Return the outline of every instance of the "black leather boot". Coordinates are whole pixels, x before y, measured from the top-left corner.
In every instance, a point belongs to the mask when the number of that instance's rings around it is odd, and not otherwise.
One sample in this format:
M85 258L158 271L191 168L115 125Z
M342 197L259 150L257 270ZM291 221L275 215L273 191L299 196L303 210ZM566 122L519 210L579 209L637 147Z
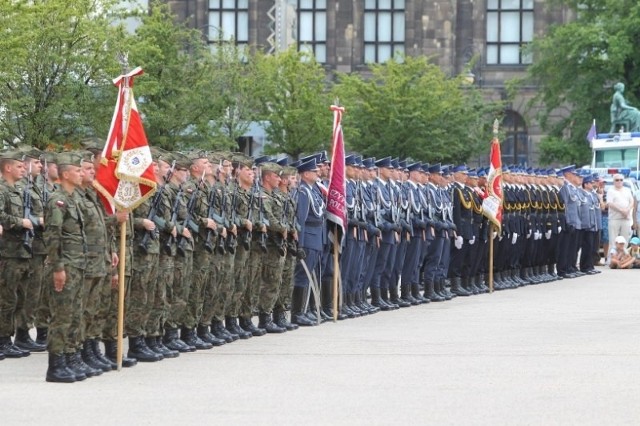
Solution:
M300 326L313 326L317 324L313 322L304 314L303 310L306 299L306 293L310 290L307 288L298 287L294 286L292 294L291 318L291 322Z
M127 356L130 358L134 358L140 362L155 362L159 361L163 359L162 355L153 351L147 347L145 342L143 336L137 336L135 337L129 337L129 347Z
M239 324L240 328L254 336L263 336L268 332L260 326L256 327L253 323L251 318L239 317Z
M74 373L78 374L79 372L83 374L87 377L92 377L101 375L103 373L102 370L92 368L85 363L82 359L80 352L74 352L76 353L66 355L67 359L67 365L71 368Z
M216 337L225 340L226 343L231 343L239 339L239 335L232 335L224 326L223 321L213 319L211 327L211 333Z
M394 304L401 308L410 307L412 304L400 298L398 291L398 285L396 284L392 284L389 288L389 301Z
M196 335L195 329L191 328L183 327L181 330L181 338L185 343L191 347L195 348L197 350L206 350L210 349L214 346L210 343L205 342Z
M25 357L30 355L30 351L26 351L19 348L12 343L11 337L0 337L0 351L4 354L6 358L20 358Z
M82 360L90 367L104 372L108 372L112 370L111 364L106 364L101 362L97 359L93 350L92 344L91 340L85 340L83 343L83 347L81 353Z
M158 336L145 337L145 342L148 348L155 353L160 354L165 358L175 358L179 356L179 351L171 350L165 346L162 342L162 337Z
M462 281L461 277L453 277L451 280L452 284L451 288L451 292L459 296L463 296L464 297L469 296L472 294L462 287Z
M372 305L368 300L367 296L367 292L366 288L362 290L360 295L363 307L368 310L369 313L371 314L380 312L380 308Z
M67 368L65 355L49 354L48 359L48 368L46 374L46 381L49 382L68 383L72 383L76 381L75 373L68 368Z
M411 285L411 290L413 298L420 302L421 304L425 304L430 302L429 298L424 297L420 289L420 285L419 283L415 283Z
M222 346L227 342L223 339L221 339L212 334L209 329L209 326L201 324L197 326L197 336L202 340L215 346Z
M108 340L104 340L105 350L105 356L111 361L117 365L117 345L116 341ZM123 350L122 367L128 368L137 365L137 359L128 358Z
M97 339L91 339L90 342L95 357L103 364L109 366L113 370L117 370L117 364L106 357L102 352L100 348L100 341Z
M274 323L280 327L284 328L288 331L297 330L299 326L288 321L286 314L283 310L274 310L273 315L273 319Z
M43 328L38 327L40 328L36 328L36 334L37 332L36 339L36 343L37 343L46 347L48 334L48 328L43 327Z
M225 320L226 329L231 333L238 335L240 339L248 339L252 337L252 333L244 330L238 325L238 319L235 317L226 317Z
M412 306L419 305L419 302L412 297L411 294L411 286L408 284L403 283L401 284L400 293L400 300L401 300L405 302Z
M381 293L381 289L379 288L371 288L371 292L372 298L371 303L373 306L378 308L383 311L387 311L392 310L392 307L386 303L385 302L382 298Z
M440 296L435 290L435 282L430 280L426 281L425 280L424 289L425 287L424 293L424 297L430 301L431 302L441 302L445 300L444 297Z
M273 322L272 317L270 313L261 312L259 315L259 322L258 327L262 329L266 330L267 333L282 333L286 332L286 328L279 326Z
M165 328L165 334L163 338L163 342L166 347L171 350L176 350L181 353L194 352L195 348L188 345L183 341L179 337L177 328Z
M346 294L346 298L347 304L352 311L362 316L368 315L368 311L362 309L357 301L358 296L359 292L350 292Z
M29 334L29 330L19 328L16 329L16 333L14 341L14 345L23 350L30 352L42 352L46 349L45 345L39 344L33 341Z
M0 352L0 361L5 359L6 357L3 352Z

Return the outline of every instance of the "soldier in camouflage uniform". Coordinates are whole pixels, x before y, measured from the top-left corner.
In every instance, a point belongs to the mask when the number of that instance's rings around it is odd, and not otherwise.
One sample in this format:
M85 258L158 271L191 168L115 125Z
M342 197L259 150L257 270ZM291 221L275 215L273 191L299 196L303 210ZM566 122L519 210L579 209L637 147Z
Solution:
M261 169L262 177L261 205L266 221L267 238L266 243L266 251L260 256L256 256L261 265L253 268L255 272L252 279L259 284L259 292L257 304L259 315L259 321L258 328L264 329L269 333L284 333L287 329L279 326L272 321L272 312L280 292L282 281L282 274L286 253L286 244L288 233L288 228L283 222L285 201L274 193L281 181L280 173L282 172L282 167L274 163L265 163Z
M241 302L247 288L246 273L252 238L255 209L251 206L255 201L252 196L252 191L255 175L252 168L253 160L239 155L232 158L232 163L236 179L235 186L232 190L234 193L232 207L236 212L236 219L235 224L238 229L238 243L233 270L233 279L234 287L231 292L226 313L225 322L226 329L232 334L244 339L252 337L252 332L245 331L238 324L237 318L240 314Z
M58 163L61 180L61 190L52 193L45 209L45 218L47 225L44 232L44 238L47 249L47 263L45 272L44 285L50 289L50 302L51 318L47 348L49 352L49 365L46 376L46 381L57 382L73 382L86 379L87 374L91 375L94 370L85 365L76 347L79 336L83 311L82 289L84 282L84 273L86 266L86 244L84 232L84 219L79 205L82 201L76 190L82 183L81 155L73 153L58 154Z
M30 148L25 151L25 171L29 175L15 185L23 192L29 187L30 199L30 207L32 218L38 225L34 227L34 234L31 240L31 254L30 264L31 278L25 283L25 288L21 293L25 300L17 302L22 308L16 315L16 331L15 346L31 352L43 352L46 348L46 343L34 342L29 335L29 329L34 326L36 313L42 292L42 283L46 253L42 236L43 227L38 224L44 216L44 207L42 201L42 188L37 186L35 182L42 169L42 164L40 160L40 151L34 148Z
M204 244L214 253L210 266L211 270L205 285L204 294L203 312L200 321L198 334L203 338L202 334L213 337L222 342L229 343L234 341L233 336L221 325L224 319L226 298L228 297L232 282L233 264L237 242L235 225L231 226L229 218L231 217L230 210L231 200L224 184L230 172L231 163L225 154L219 154L209 155L209 160L212 167L211 172L206 175L207 184L209 193L207 201L208 207L213 209L212 218L216 221L218 233L207 231ZM227 244L227 238L230 238L231 248Z
M280 162L283 167L279 189L273 194L280 197L284 205L283 212L284 223L288 226L288 242L287 255L285 259L282 274L282 283L273 311L273 321L279 326L288 330L294 330L298 328L298 324L293 324L289 322L285 313L291 302L291 296L293 285L293 274L295 267L297 251L297 233L295 217L296 213L295 197L295 193L297 185L297 170Z
M5 151L0 158L0 170L2 174L0 181L0 224L3 228L3 240L0 249L0 353L9 358L18 358L28 356L30 352L19 348L13 344L11 337L14 333L16 326L16 315L22 308L19 303L24 303L24 292L31 277L30 253L22 246L26 231L32 231L35 226L31 220L23 218L23 192L15 184L24 177L24 154L18 151Z
M194 346L198 349L210 349L214 345L219 346L226 343L210 334L206 326L197 328L202 317L205 298L205 288L212 271L213 251L204 247L208 232L215 236L218 225L213 219L208 217L209 213L209 197L210 189L207 179L212 173L212 168L206 152L202 151L197 151L189 154L191 161L190 170L191 178L185 185L187 193L190 193L190 222L193 223L192 230L194 248L193 255L193 271L189 295L183 323L182 340L190 346Z

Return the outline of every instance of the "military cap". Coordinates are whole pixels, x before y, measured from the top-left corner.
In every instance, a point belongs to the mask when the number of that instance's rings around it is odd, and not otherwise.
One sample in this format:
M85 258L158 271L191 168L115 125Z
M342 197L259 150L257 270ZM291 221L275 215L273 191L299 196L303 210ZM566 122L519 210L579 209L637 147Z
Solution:
M396 169L400 168L399 163L399 162L398 158L395 158L391 159L391 168Z
M301 163L304 163L312 159L314 159L316 160L316 164L320 163L321 155L320 153L313 153L315 154L308 155L300 158Z
M450 176L452 172L451 173L452 166L448 165L446 165L441 167L441 172L443 176Z
M363 163L363 159L362 156L358 155L356 155L355 160L358 167L362 168L364 167Z
M452 168L451 171L453 173L468 173L468 169L466 165L465 164L461 164Z
M484 168L478 168L477 173L478 177L486 177L487 175L487 170Z
M577 174L575 170L575 165L570 165L560 168L559 173L563 174L568 173L570 173Z
M240 164L241 165L251 168L253 165L254 160L252 158L240 153L235 153L231 158L231 159L233 166L237 168Z
M357 160L356 155L350 154L352 155L347 155L345 158L345 165L348 166L357 166Z
M400 160L402 161L398 161L398 168L403 169L401 170L406 170L407 168L407 161L405 160Z
M330 163L330 161L328 157L326 149L318 153L317 154L319 158L318 163Z
M47 151L43 151L45 152L41 152L40 159L43 162L51 163L52 164L56 164L57 160L56 158L56 154L53 152Z
M289 166L284 166L283 169L281 176L292 176L297 174L298 173L296 168L288 165Z
M276 163L272 162L262 163L261 168L262 172L271 172L276 174L280 176L282 173L283 168L279 165Z
M478 178L478 174L476 169L469 169L468 172L468 177L473 178Z
M299 173L301 173L309 171L317 171L317 166L315 157L307 161L300 164L297 168Z
M104 141L96 137L88 137L80 141L80 144L84 149L95 153L95 151L102 152L104 147L105 143Z
M297 167L301 165L302 163L302 161L300 160L298 160L294 162L289 165L290 166L297 169Z
M188 159L192 161L198 159L208 159L209 157L208 153L204 150L195 150L188 152L186 155Z
M363 167L370 170L376 168L375 163L375 158L371 157L362 160Z
M25 158L39 159L40 157L42 152L38 149L29 145L18 146L17 151L21 152Z
M275 163L279 164L279 165L284 167L289 165L289 158L285 156L285 157L276 160Z
M255 166L259 166L270 161L270 160L269 156L262 156L255 158L254 163Z
M432 174L439 174L442 172L440 163L436 163L428 167L428 172Z
M82 161L86 162L93 163L95 159L95 154L90 151L86 150L88 151L84 151L80 152L80 153L82 157Z
M584 176L583 179L582 183L584 184L589 183L593 183L594 180L592 175L586 175L588 176Z
M392 164L391 157L386 157L376 161L375 164L378 168L393 168Z
M422 171L422 163L420 162L416 162L406 166L406 169L410 172L418 171Z
M61 165L66 165L81 166L83 159L83 155L79 152L72 151L68 152L57 153L57 159L56 164L60 166Z
M175 161L175 165L176 169L189 169L191 165L191 160L185 155L177 152L173 152L172 154L171 152L171 157L172 161Z
M13 149L6 149L2 151L0 151L0 159L7 159L20 161L24 161L25 157L25 155L21 150L15 149L11 148Z

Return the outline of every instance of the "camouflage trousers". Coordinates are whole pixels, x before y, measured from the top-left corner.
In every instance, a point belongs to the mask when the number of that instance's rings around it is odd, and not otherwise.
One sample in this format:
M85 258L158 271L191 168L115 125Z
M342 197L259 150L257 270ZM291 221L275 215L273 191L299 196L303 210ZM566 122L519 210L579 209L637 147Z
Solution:
M35 325L36 313L39 305L42 292L42 283L44 271L44 263L45 255L36 254L29 260L30 270L30 276L28 280L23 283L24 287L20 294L24 295L24 300L18 304L23 307L16 314L16 328L28 330Z
M245 290L241 299L239 317L248 318L252 317L257 308L261 284L261 275L263 260L265 255L259 247L257 242L253 242L252 245L247 265L244 272Z
M262 266L260 270L260 275L256 281L260 283L257 307L259 312L271 313L275 305L281 290L282 284L282 274L286 256L280 256L276 247L268 246L267 252L263 255L262 262Z
M173 279L171 286L167 286L167 298L170 305L170 308L166 324L168 328L177 328L182 325L185 317L187 302L190 295L190 288L192 279L193 255L193 251L185 251L184 257L178 255L174 257L174 264Z
M78 343L80 346L84 340L89 339L100 338L109 313L111 289L111 276L87 277L85 275L83 289L84 311L80 333L80 339Z
M22 311L26 297L25 291L31 278L31 267L29 259L10 258L0 259L0 337L9 337L15 333L17 313Z
M227 300L228 304L226 311L226 315L236 317L240 314L241 304L246 288L247 283L246 278L250 250L245 250L243 246L239 244L236 250L235 259L233 269L233 284L230 292L230 296Z
M204 325L210 325L213 320L220 321L224 320L225 316L230 314L227 313L233 293L234 285L234 270L235 254L226 253L221 256L215 256L213 262L214 267L210 276L205 293L205 307L201 323Z
M112 341L117 339L118 331L119 289L117 285L115 288L108 286L110 287L107 305L107 315L102 334L104 340L108 340ZM131 276L126 275L124 285L125 299L125 306L126 308L127 298L131 281ZM122 336L126 336L125 331Z
M156 279L155 291L149 294L149 302L151 307L146 326L146 335L155 337L164 335L164 325L168 318L170 307L167 291L168 288L173 286L174 272L174 257L163 253L159 255L158 267L158 271Z
M205 288L210 279L213 268L213 261L214 255L208 252L202 247L198 247L193 254L193 271L189 295L183 323L186 328L193 329L199 324L202 318L205 301Z
M125 316L125 329L128 336L133 337L144 336L146 331L146 327L151 313L154 294L157 287L158 279L158 263L159 255L151 253L145 254L139 252L133 267L131 285L128 293Z
M284 264L282 272L282 281L277 299L273 310L285 311L290 307L293 284L293 277L297 258L287 254L284 260Z
M51 321L49 327L47 349L51 354L75 353L79 339L81 325L84 308L83 303L84 271L80 269L69 266L65 266L66 278L66 282L61 292L56 291L53 285L53 268L49 266L45 271L43 284L49 289L50 297Z

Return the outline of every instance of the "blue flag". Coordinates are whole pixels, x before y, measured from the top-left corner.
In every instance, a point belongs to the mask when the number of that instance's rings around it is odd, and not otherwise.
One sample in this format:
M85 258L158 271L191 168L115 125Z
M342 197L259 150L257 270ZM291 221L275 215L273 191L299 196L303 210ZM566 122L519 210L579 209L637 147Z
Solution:
M594 120L592 125L586 137L587 141L590 143L597 135L596 125L595 120Z

